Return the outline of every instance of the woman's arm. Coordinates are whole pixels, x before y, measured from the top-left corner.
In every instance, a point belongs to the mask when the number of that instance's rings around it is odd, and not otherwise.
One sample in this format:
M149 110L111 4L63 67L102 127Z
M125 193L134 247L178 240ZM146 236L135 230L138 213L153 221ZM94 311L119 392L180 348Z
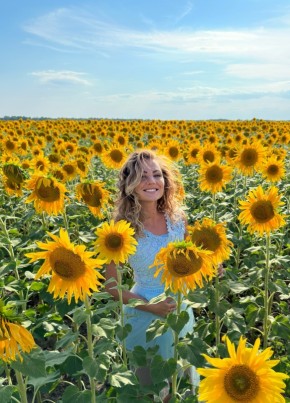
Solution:
M159 316L164 317L169 313L174 311L176 308L176 304L173 298L167 297L165 300L155 304L149 304L147 300L139 295L134 293L129 290L123 290L122 295L123 303L128 304L130 299L139 299L144 301L144 305L139 305L134 308L141 310L149 312ZM105 276L106 282L105 287L106 291L112 295L115 300L118 300L119 296L117 288L117 268L114 262L112 262L106 266Z

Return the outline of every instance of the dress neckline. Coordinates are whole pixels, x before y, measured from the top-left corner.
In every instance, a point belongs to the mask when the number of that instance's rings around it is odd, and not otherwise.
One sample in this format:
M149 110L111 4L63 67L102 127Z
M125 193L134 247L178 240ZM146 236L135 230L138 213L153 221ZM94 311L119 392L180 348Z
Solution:
M170 227L169 218L166 212L164 214L166 225L166 229L167 229L166 233L162 234L155 234L152 232L146 229L144 229L144 232L151 235L158 237L163 237L168 235L170 231Z

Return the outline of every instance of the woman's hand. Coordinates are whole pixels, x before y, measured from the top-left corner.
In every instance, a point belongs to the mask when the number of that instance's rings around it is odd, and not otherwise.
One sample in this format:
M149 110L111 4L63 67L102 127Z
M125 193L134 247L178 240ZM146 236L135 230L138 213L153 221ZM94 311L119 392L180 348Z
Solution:
M155 304L148 304L147 306L147 310L152 313L158 316L165 317L170 313L175 311L175 310L177 306L175 300L171 297L167 297L166 299Z

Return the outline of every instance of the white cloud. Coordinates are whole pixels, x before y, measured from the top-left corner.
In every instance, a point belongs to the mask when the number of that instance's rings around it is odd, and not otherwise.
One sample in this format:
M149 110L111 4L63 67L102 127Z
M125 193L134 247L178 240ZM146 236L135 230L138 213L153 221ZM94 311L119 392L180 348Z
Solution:
M85 78L84 79L85 73L80 72L68 71L64 70L64 71L47 70L45 71L32 72L31 75L32 75L39 78L39 80L43 83L52 83L59 84L63 83L78 84L87 86L92 84Z
M282 64L278 63L246 63L242 64L234 64L228 65L225 69L225 73L232 76L245 79L256 79L275 80L278 76L280 80L290 80L290 72L289 65Z

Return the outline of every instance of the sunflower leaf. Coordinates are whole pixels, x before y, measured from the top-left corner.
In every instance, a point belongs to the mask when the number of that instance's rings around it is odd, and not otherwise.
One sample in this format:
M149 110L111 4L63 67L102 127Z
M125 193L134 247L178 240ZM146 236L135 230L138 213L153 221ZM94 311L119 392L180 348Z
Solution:
M172 376L175 371L177 366L177 361L173 358L171 358L166 361L159 355L156 355L153 359L150 368L152 379L155 384L160 382Z
M180 332L184 327L189 320L189 316L188 312L185 311L181 311L179 315L172 313L167 316L167 323L171 329L173 329L175 332L180 333Z
M160 336L165 333L168 329L168 325L167 324L164 320L158 319L157 319L151 323L146 332L146 341L148 342Z

